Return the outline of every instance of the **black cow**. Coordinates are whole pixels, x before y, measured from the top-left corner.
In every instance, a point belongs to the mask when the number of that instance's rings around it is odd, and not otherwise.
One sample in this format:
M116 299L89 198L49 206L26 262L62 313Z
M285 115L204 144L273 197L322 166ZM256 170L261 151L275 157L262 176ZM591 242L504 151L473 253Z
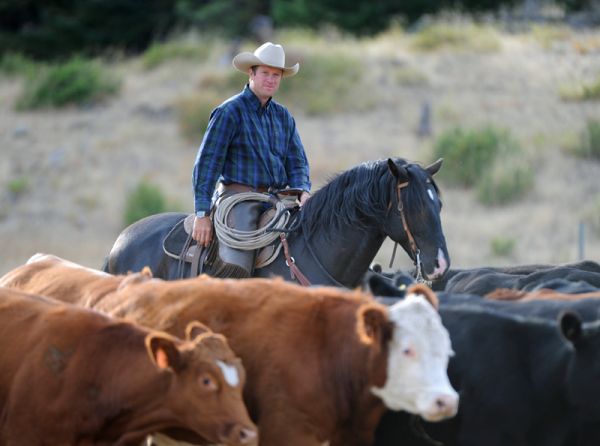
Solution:
M375 263L372 267L370 267L363 277L361 286L363 290L369 292L375 296L386 295L391 287L393 290L393 296L403 298L408 287L416 283L413 277L400 271L393 273L383 272L381 266Z
M588 260L569 264L555 266L549 265L527 265L499 268L490 267L460 270L451 270L444 277L445 287L441 288L442 282L435 283L434 290L443 291L484 295L498 288L509 288L527 291L541 287L545 283L558 279L570 282L583 282L593 287L600 288L600 264Z
M554 320L563 312L572 311L579 315L583 321L590 322L600 319L600 299L592 298L565 300L550 300L508 301L488 299L478 295L472 294L445 292L437 292L437 297L440 305L459 305L470 304L486 308L490 310L504 312L511 314L538 317ZM399 299L403 298L405 294L405 289L396 287L390 281L374 275L369 278L369 288L379 302L388 305L392 305ZM569 282L570 286L579 286L579 282L575 283Z

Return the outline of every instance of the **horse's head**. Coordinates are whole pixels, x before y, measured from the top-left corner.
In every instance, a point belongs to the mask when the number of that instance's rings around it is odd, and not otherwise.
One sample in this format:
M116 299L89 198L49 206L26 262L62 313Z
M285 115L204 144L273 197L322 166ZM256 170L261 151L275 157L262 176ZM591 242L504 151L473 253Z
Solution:
M440 214L442 206L437 186L432 177L441 167L442 159L424 168L417 164L408 164L401 160L388 159L388 165L392 178L390 200L384 230L389 237L400 244L413 260L417 268L426 280L434 280L443 276L450 266L450 261L442 228Z

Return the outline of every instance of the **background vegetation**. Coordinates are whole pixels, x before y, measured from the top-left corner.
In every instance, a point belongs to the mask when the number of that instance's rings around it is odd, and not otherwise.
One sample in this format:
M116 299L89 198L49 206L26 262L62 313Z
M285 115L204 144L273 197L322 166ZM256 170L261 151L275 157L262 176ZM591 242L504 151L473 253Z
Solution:
M342 31L360 35L374 35L395 21L400 21L406 25L414 24L424 16L451 9L460 11L464 14L480 14L487 12L509 11L522 3L515 0L378 0L359 0L350 2L346 0L247 0L243 2L235 0L57 0L1 0L0 5L0 50L21 53L37 59L51 59L79 54L97 55L110 50L137 52L143 50L176 31L195 29L231 37L241 37L253 32L260 33L271 23L280 28L298 27L317 29L331 24ZM550 3L569 11L592 11L596 0L555 0ZM451 41L457 36L448 35ZM537 5L543 2L528 2Z
M231 68L231 57L235 52L254 49L264 37L284 43L289 64L300 61L300 75L285 80L276 98L294 112L310 161L315 190L332 175L366 160L397 156L424 163L442 156L445 162L436 179L442 190L444 227L454 266L512 263L566 262L574 260L578 224L585 223L587 252L600 257L600 138L599 134L600 96L595 93L600 71L600 31L572 26L566 9L553 2L540 2L551 9L546 22L523 20L521 3L483 4L472 15L446 11L436 16L404 12L385 16L387 27L371 31L356 18L375 14L372 4L345 9L339 1L246 2L252 8L235 12L231 2L161 2L149 9L171 8L179 19L157 20L146 40L125 39L121 24L105 34L104 22L81 30L108 44L79 45L77 29L75 16L88 8L86 0L72 10L69 2L0 2L2 13L29 5L20 17L0 14L0 34L12 44L0 48L0 101L3 156L0 162L0 237L11 256L0 259L0 269L14 266L38 251L50 252L97 267L124 224L156 211L191 210L190 170L211 110L224 99L240 91L247 77ZM49 41L48 51L29 51L26 42L48 22L49 14L62 19L52 22L74 32L65 47ZM300 28L290 11L308 17L317 10L329 19ZM123 2L133 16L118 21L140 19L140 26L147 26L153 15L136 16L134 2ZM387 264L391 248L385 244L377 260ZM267 14L271 22L256 23L256 14ZM333 8L333 14L318 8Z

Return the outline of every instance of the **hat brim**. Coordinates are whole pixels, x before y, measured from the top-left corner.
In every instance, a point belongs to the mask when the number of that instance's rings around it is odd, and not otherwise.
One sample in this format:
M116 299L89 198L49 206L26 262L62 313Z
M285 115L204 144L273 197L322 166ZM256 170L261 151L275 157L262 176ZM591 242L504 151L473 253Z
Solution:
M284 77L289 77L293 76L298 73L299 69L299 62L290 67L286 67L276 66L266 63L258 58L252 53L248 52L244 52L235 56L232 62L233 66L240 72L247 73L249 68L253 67L251 66L263 65L275 68L281 69L283 74L281 75Z

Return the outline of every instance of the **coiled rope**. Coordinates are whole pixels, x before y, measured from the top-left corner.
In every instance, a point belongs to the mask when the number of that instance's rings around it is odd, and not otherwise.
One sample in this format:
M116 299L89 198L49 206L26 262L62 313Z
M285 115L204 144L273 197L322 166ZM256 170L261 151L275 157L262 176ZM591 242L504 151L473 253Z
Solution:
M233 248L244 250L253 250L267 246L279 238L279 233L277 229L285 229L290 217L290 213L286 205L285 200L277 200L275 204L276 213L269 223L265 226L256 230L250 231L239 230L228 226L227 221L229 213L236 204L245 201L250 201L273 202L272 196L266 194L254 192L242 192L233 195L222 200L217 207L214 217L214 228L219 241Z

